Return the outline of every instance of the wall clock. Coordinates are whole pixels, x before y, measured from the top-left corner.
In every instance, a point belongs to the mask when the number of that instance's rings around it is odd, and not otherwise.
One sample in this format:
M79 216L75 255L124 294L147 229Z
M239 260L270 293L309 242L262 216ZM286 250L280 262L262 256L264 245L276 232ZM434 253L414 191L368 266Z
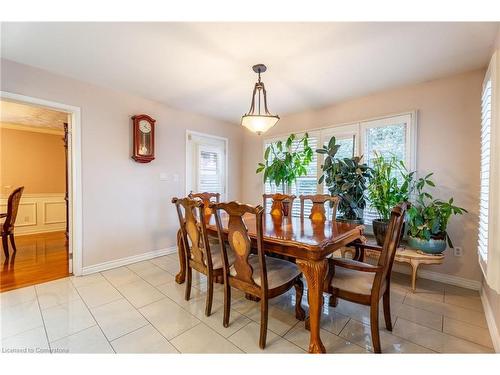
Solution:
M143 163L148 163L155 159L154 152L155 134L154 129L156 120L145 114L137 115L132 117L133 123L133 153L132 157L136 162Z

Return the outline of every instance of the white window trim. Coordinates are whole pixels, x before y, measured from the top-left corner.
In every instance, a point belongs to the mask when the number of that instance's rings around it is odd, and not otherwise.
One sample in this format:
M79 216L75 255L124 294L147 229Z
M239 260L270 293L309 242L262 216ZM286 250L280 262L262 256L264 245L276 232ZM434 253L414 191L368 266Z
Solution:
M387 122L386 120L390 118L395 124L404 122L409 124L406 134L406 143L409 147L406 148L406 152L407 168L411 171L416 171L417 169L416 157L417 145L416 111L408 113L394 116L386 116L382 118L374 120L364 121L360 122L360 147L362 154L366 154L365 145L365 138L366 130L370 128L383 127L387 126Z
M228 180L228 153L229 155L228 142L229 144L228 138L205 133L191 130L186 130L185 146L185 162L186 166L185 171L185 187L186 195L190 194L190 188L189 184L190 180L188 177L192 172L193 165L190 165L187 161L191 159L190 151L189 144L191 135L196 135L217 140L221 140L224 141L225 154L224 181L224 194L221 194L221 201L227 200L229 199Z
M488 219L488 252L486 262L479 253L478 255L479 263L484 274L488 286L500 294L500 211L500 157L498 148L500 147L500 132L499 125L500 101L498 95L500 87L499 75L500 73L500 65L498 61L500 51L497 50L493 55L487 72L485 78L489 75L491 80L491 117L490 140L490 157L489 196Z

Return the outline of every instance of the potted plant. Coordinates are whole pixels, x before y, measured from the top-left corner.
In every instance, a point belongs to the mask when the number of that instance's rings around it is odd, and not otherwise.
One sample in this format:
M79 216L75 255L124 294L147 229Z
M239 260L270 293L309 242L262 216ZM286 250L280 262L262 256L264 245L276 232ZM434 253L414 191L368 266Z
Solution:
M283 193L286 194L286 187L290 185L299 177L307 174L307 166L311 163L313 156L313 151L308 142L308 132L301 139L297 139L295 134L291 134L284 143L282 140L270 145L266 149L264 155L264 162L259 164L256 173L264 172L264 183L268 181L275 184L277 188L281 188ZM289 208L289 202L283 202L283 213L287 217Z
M403 201L408 201L411 193L414 187L414 178L415 172L408 172L408 171L403 161L399 160L394 156L385 157L377 153L373 160L372 173L368 187L368 197L370 204L378 213L378 219L373 220L372 225L377 244L381 247L384 242L392 208Z
M328 144L316 150L317 153L325 155L324 164L321 166L323 173L317 184L325 183L329 191L332 196L336 195L341 198L339 203L338 210L342 216L338 219L358 223L363 223L363 211L366 206L365 192L367 187L367 182L371 175L371 170L366 163L361 163L362 157L355 156L351 158L334 158L340 146L336 142L336 138L332 137Z
M454 205L454 198L448 200L434 199L432 195L423 189L426 185L435 187L434 182L429 179L432 175L432 173L423 178L419 179L416 185L416 193L417 191L416 203L408 211L408 220L409 230L408 245L427 253L434 254L442 253L446 248L447 243L453 249L452 241L446 230L451 215L461 215L467 212L465 209Z

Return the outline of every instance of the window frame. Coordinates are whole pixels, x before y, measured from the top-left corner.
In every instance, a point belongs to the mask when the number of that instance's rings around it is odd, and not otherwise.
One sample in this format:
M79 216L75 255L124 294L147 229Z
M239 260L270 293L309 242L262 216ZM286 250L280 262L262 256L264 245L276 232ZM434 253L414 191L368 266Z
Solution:
M228 200L228 166L229 142L228 138L186 129L186 143L185 187L186 195L187 195L198 186L198 181L193 176L199 168L197 160L193 160L193 155L198 153L200 144L192 142L192 136L204 138L208 141L204 145L210 147L214 147L222 141L224 145L223 154L224 152L223 185L223 192L220 196L221 201ZM192 169L194 165L195 170Z
M342 137L355 135L355 142L354 149L356 155L364 155L365 149L365 133L368 128L387 126L388 121L396 123L404 121L407 125L406 142L408 146L406 150L407 164L409 170L417 170L417 110L381 116L347 123L343 123L293 132L298 136L306 133L319 133L318 147L320 147L332 137L330 136ZM286 134L280 134L263 139L262 143L263 149L262 155L264 155L266 144L272 143L281 140L286 140L290 133ZM317 158L317 179L319 179L322 173L321 168L324 158L320 153ZM317 194L324 194L324 184L317 184ZM291 186L288 186L286 191L289 195L291 191ZM265 183L262 183L262 190L265 194ZM371 225L366 225L369 230Z

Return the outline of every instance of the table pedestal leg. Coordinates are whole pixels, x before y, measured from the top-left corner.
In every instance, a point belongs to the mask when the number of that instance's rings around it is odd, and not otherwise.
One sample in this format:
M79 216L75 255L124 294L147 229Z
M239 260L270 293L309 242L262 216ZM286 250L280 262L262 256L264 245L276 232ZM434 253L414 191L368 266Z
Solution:
M308 287L309 316L310 336L309 353L325 353L326 351L320 337L320 321L323 302L323 284L327 273L328 263L326 259L318 261L313 261L297 259L297 264L300 268L306 279Z
M177 233L177 243L180 269L179 273L175 276L175 281L179 284L180 284L184 283L186 276L186 262L184 244L183 245L182 234L180 230Z

